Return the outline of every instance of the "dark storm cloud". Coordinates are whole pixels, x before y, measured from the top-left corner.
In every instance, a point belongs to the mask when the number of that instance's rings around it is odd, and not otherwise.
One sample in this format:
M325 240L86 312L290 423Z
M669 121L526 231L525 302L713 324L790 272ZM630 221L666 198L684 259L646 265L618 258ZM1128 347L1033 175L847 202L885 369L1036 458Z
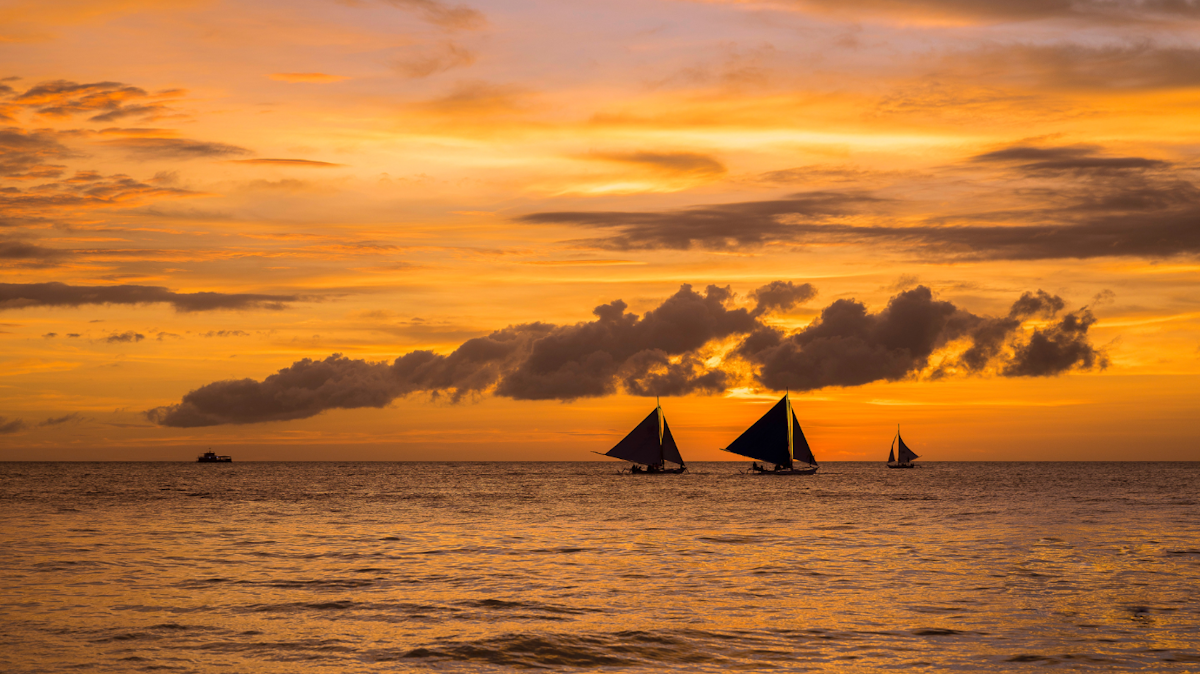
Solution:
M1002 371L1003 376L1014 377L1053 375L1073 368L1090 369L1097 366L1101 369L1107 368L1107 358L1090 344L1087 338L1087 330L1097 321L1087 307L1066 315L1059 322L1048 327L1036 329L1028 341L1016 347L1014 356Z
M760 366L758 380L771 389L809 390L831 386L856 386L883 379L898 380L925 367L932 352L948 340L946 328L957 309L952 303L934 300L928 288L920 286L893 297L885 309L876 314L870 314L864 304L851 300L837 300L824 309L816 321L801 331L785 337L773 328L764 328L765 334L754 335L739 348L738 354Z
M77 307L85 305L108 304L130 305L156 303L170 303L178 312L192 312L225 309L256 309L279 310L285 308L287 303L301 300L298 296L211 292L177 293L163 287L131 285L101 286L73 286L58 282L23 284L0 283L0 310L47 306L58 307Z
M1055 315L1064 305L1062 299L1043 292L1026 293L1015 302L1007 318L979 317L948 302L935 300L930 289L922 286L895 295L883 310L872 315L863 304L853 300L838 300L825 308L815 322L790 336L766 326L745 339L735 353L759 367L757 380L770 389L809 390L833 386L856 386L882 380L893 381L913 376L925 369L934 350L962 338L970 345L956 364L968 374L981 371L987 364L995 365L1002 376L1053 376L1072 370L1106 366L1103 355L1088 343L1087 331L1095 320L1086 308L1068 315L1053 327L1035 329L1027 339L1019 331L1024 318ZM950 370L942 365L931 374L934 379L948 376Z
M807 283L796 285L791 282L775 281L753 291L751 295L757 302L756 308L751 314L756 316L775 311L786 311L798 304L806 302L816 296L817 291L811 284Z
M398 397L417 391L447 392L455 399L494 388L495 394L518 399L570 399L608 395L623 385L633 393L661 395L723 390L726 374L704 366L696 352L713 340L749 332L763 325L745 308L729 308L732 290L710 285L702 295L686 284L674 295L641 316L626 311L627 305L619 300L594 308L595 320L560 326L537 322L512 326L465 342L449 355L414 350L390 363L375 363L334 355L322 361L301 360L260 382L251 379L215 382L188 393L179 404L150 410L146 416L160 425L184 427L306 418L331 408L382 407Z
M124 150L130 155L147 159L189 159L251 154L249 150L236 146L223 143L171 138L143 138L131 137L104 141L102 144Z
M538 224L571 224L592 228L614 230L606 239L589 241L598 247L618 249L684 249L697 248L720 249L761 245L774 242L795 241L812 228L811 223L826 222L834 217L849 214L880 200L862 193L812 192L791 195L785 199L703 206L680 210L660 212L549 212L528 214L518 219L523 222Z
M981 339L983 324L1000 319L975 316L933 296L928 288L918 287L894 296L884 310L873 314L855 300L835 300L812 325L791 335L763 324L757 316L813 297L811 287L774 282L754 291L755 309L729 308L731 290L710 284L702 295L686 285L654 309L638 317L619 300L595 308L596 320L561 326L542 323L518 324L466 342L447 356L424 350L410 352L389 363L350 359L337 353L321 361L303 359L260 381L248 379L213 382L187 393L179 403L146 411L147 418L162 426L189 427L301 419L335 408L383 407L402 396L421 391L458 399L468 394L488 392L515 399L572 399L603 396L622 390L633 395L678 395L721 392L736 381L733 373L707 364L704 347L724 339L742 339L733 356L753 365L758 381L769 388L805 390L830 386L849 386L907 377L925 369L934 350L956 339ZM984 359L1005 376L1047 376L1102 363L1102 356L1086 342L1091 316L1083 309L1050 328L1039 328L1026 340L1020 331L1021 319L1058 312L1062 300L1041 292L1022 295L1008 315L1013 320Z
M0 415L0 434L10 434L18 432L25 429L28 425L21 419L9 419Z
M687 285L658 307L639 318L636 314L625 312L626 304L620 300L595 308L596 321L559 327L532 343L528 356L501 379L497 387L497 394L518 399L566 399L607 395L616 392L616 375L635 355L647 350L659 350L669 355L679 355L699 349L709 341L753 330L759 323L745 308L730 310L724 305L732 299L731 289L710 285L702 296Z
M947 366L953 365L970 373L980 372L998 356L1014 333L1026 319L1037 316L1051 318L1065 307L1064 300L1039 289L1036 293L1026 292L1013 304L1008 315L1004 317L978 317L962 311L956 317L957 329L969 335L970 345L959 357L955 363L939 367L933 374L934 378L940 378L948 374Z
M621 380L624 389L629 395L644 396L679 396L695 393L715 394L726 390L730 376L720 369L709 369L696 357L689 355L676 362L672 361L668 354L660 350L646 350L634 355L624 364Z

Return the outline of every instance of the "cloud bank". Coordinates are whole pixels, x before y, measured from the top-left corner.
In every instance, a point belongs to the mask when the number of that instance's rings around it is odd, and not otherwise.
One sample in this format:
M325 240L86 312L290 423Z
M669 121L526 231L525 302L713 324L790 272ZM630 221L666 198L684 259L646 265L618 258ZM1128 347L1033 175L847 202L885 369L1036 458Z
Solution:
M301 300L297 295L278 295L210 292L178 293L163 287L132 285L98 286L74 286L58 282L25 284L0 283L0 311L36 307L79 307L85 305L114 304L129 305L159 303L169 303L179 312L193 312L226 309L253 309L280 310L286 308L288 303Z
M909 224L898 217L906 203L859 190L799 192L779 199L710 205L662 211L570 211L530 213L518 219L531 224L565 224L603 232L604 236L575 242L607 250L688 249L723 250L781 244L797 246L837 244L882 245L935 259L1002 260L1079 259L1116 256L1157 258L1200 254L1200 187L1187 178L1186 168L1155 158L1107 155L1095 146L1046 146L1016 145L965 158L956 168L966 174L981 171L1012 185L1017 206L1005 212L968 212ZM897 225L861 225L849 216L868 214L880 222L899 221Z
M1051 376L1077 369L1104 368L1104 355L1089 344L1087 330L1095 321L1086 308L1065 316L1060 322L1025 333L1021 321L1032 316L1055 316L1065 303L1041 291L1022 295L1005 318L980 317L934 297L923 285L895 295L884 309L873 314L857 301L840 299L827 306L810 326L790 334L761 320L765 315L790 309L816 296L812 285L777 281L752 291L753 307L735 307L731 289L710 284L702 295L687 284L657 307L639 316L629 312L621 299L594 308L595 320L569 325L534 323L514 325L465 342L447 356L424 350L409 352L390 363L350 359L337 353L323 360L302 359L260 381L248 379L213 382L187 393L179 403L146 411L147 419L164 426L191 427L302 419L336 408L382 407L415 391L460 398L467 395L487 393L522 400L570 400L625 392L634 395L683 395L691 393L719 393L748 379L770 389L807 390L913 377L928 369L935 350L955 344L966 344L961 367L945 362L929 378L994 371L999 376ZM720 346L733 340L733 349L722 359Z

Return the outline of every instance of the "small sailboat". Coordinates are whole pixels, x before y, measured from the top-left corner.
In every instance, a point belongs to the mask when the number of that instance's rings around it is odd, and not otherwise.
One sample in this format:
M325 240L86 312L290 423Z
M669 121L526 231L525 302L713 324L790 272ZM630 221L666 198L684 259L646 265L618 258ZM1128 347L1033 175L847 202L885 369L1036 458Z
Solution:
M812 475L819 467L791 406L789 393L748 429L723 450L775 465L771 470L754 462L751 470L759 474L784 475Z
M888 468L915 468L914 460L919 458L904 442L900 434L898 425L897 433L889 450L889 455L887 465ZM898 444L898 461L896 453L897 442Z
M607 452L602 455L629 461L633 463L629 470L630 474L681 474L687 469L667 423L660 404L655 409L623 439ZM668 468L666 462L677 464L677 468Z

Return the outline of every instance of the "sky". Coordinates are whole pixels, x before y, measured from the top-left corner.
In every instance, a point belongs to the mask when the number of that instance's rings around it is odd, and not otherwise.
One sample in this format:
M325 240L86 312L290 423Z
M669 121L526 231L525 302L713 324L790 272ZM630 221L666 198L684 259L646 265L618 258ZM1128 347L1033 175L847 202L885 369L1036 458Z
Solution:
M649 0L563 1L315 0L234 3L216 0L4 0L0 14L0 460L189 460L207 447L240 460L585 460L611 447L660 402L686 460L737 459L720 451L787 391L817 459L883 461L899 423L907 444L927 460L1196 460L1200 428L1200 4L1191 0L913 0Z

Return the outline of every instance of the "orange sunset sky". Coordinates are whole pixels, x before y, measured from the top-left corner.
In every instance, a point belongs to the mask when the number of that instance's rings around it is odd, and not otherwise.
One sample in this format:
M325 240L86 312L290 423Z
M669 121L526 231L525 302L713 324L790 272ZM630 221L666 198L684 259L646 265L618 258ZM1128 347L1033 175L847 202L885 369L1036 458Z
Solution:
M1200 4L1191 1L789 0L766 1L352 0L229 3L216 0L7 0L0 12L0 460L188 459L208 447L241 460L583 460L607 449L652 409L657 394L687 460L735 458L719 452L787 389L818 460L884 460L898 422L916 452L930 460L1177 460L1198 458L1200 406Z

